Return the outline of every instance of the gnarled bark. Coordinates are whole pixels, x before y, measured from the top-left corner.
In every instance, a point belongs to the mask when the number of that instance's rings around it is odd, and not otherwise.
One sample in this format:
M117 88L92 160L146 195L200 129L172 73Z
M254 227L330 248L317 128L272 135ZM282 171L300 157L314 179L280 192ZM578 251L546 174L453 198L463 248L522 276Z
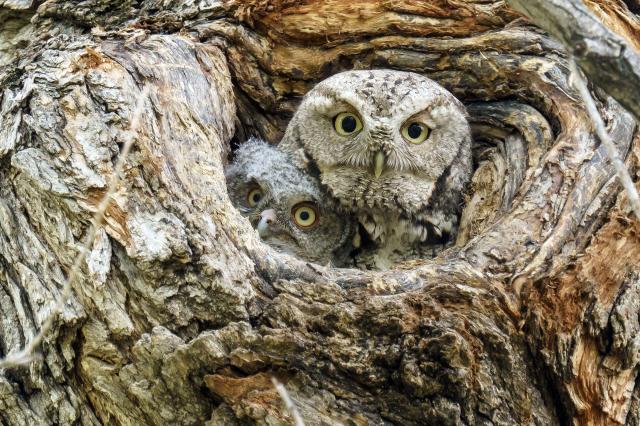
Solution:
M0 372L0 419L7 424L188 424L293 423L270 379L282 381L307 424L638 424L638 327L640 231L579 98L568 83L567 59L560 44L499 1L387 2L268 2L52 0L28 6L0 2L0 16L14 24L0 29L0 313L0 355L17 351L35 334L54 305L111 174L123 141L134 132L135 144L123 176L68 303L42 346L42 358L26 368ZM416 71L437 80L467 104L473 128L477 166L456 246L432 260L417 260L383 272L325 268L281 255L261 243L249 225L231 205L225 191L223 168L232 146L254 133L276 143L301 97L315 82L344 69L384 67ZM635 176L639 151L635 120L615 100L595 90L610 133ZM129 129L132 110L144 86L150 87L140 128ZM622 2L615 5L634 26L634 17Z

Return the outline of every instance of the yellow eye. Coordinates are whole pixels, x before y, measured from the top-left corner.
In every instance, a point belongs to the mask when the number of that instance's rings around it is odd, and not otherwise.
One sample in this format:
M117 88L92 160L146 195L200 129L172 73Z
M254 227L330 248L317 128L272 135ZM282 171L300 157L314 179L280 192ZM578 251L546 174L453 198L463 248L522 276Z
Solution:
M253 188L248 192L247 197L247 202L250 207L254 207L261 201L264 196L262 189L258 188Z
M421 123L417 122L411 122L403 127L401 131L402 137L408 142L412 144L420 144L424 142L428 137L430 133L430 129L425 125Z
M355 115L351 113L346 112L342 112L334 118L334 127L338 134L343 136L347 136L359 132L362 128L362 124L359 118Z
M292 212L293 220L296 226L305 229L310 228L316 224L318 220L319 216L316 208L313 204L309 203L300 203L293 207Z

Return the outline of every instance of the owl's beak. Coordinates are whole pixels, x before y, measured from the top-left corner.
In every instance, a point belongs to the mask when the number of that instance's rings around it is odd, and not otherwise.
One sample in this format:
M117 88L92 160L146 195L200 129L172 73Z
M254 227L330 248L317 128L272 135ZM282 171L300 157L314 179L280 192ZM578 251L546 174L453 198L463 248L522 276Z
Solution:
M270 229L270 225L276 222L277 216L276 218L276 213L274 209L269 209L264 211L260 215L260 220L256 228L257 228L260 237L263 238L269 234Z
M374 161L374 174L376 179L379 178L382 173L384 167L385 157L384 153L382 151L378 151L375 156Z

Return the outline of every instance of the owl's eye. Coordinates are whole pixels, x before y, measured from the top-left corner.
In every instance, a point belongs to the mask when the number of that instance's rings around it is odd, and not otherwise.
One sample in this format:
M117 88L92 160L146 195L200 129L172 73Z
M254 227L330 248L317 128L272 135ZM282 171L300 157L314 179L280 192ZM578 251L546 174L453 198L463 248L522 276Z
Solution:
M264 194L261 188L253 188L248 192L247 197L247 202L250 207L254 207L263 199L264 195Z
M401 133L404 139L408 142L412 144L420 144L424 142L428 137L430 133L429 127L421 123L417 122L411 122L406 125L402 128Z
M334 127L338 134L343 136L347 136L356 133L362 129L362 124L359 118L355 115L351 113L346 112L342 112L334 118Z
M317 224L319 218L319 214L314 204L308 203L299 203L292 208L292 212L293 220L296 226L303 229L307 229L312 227Z

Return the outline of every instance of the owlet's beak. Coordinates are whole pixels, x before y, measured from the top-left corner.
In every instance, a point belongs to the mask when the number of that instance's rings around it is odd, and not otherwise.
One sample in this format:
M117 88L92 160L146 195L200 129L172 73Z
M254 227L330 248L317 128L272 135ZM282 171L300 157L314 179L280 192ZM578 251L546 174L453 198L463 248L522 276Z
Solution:
M375 156L374 161L374 166L373 170L375 178L379 178L382 173L384 167L385 157L384 153L382 151L378 151Z
M267 237L270 231L270 226L276 222L277 218L276 213L274 209L269 209L262 212L260 216L260 220L256 228L257 228L259 234L261 238Z

